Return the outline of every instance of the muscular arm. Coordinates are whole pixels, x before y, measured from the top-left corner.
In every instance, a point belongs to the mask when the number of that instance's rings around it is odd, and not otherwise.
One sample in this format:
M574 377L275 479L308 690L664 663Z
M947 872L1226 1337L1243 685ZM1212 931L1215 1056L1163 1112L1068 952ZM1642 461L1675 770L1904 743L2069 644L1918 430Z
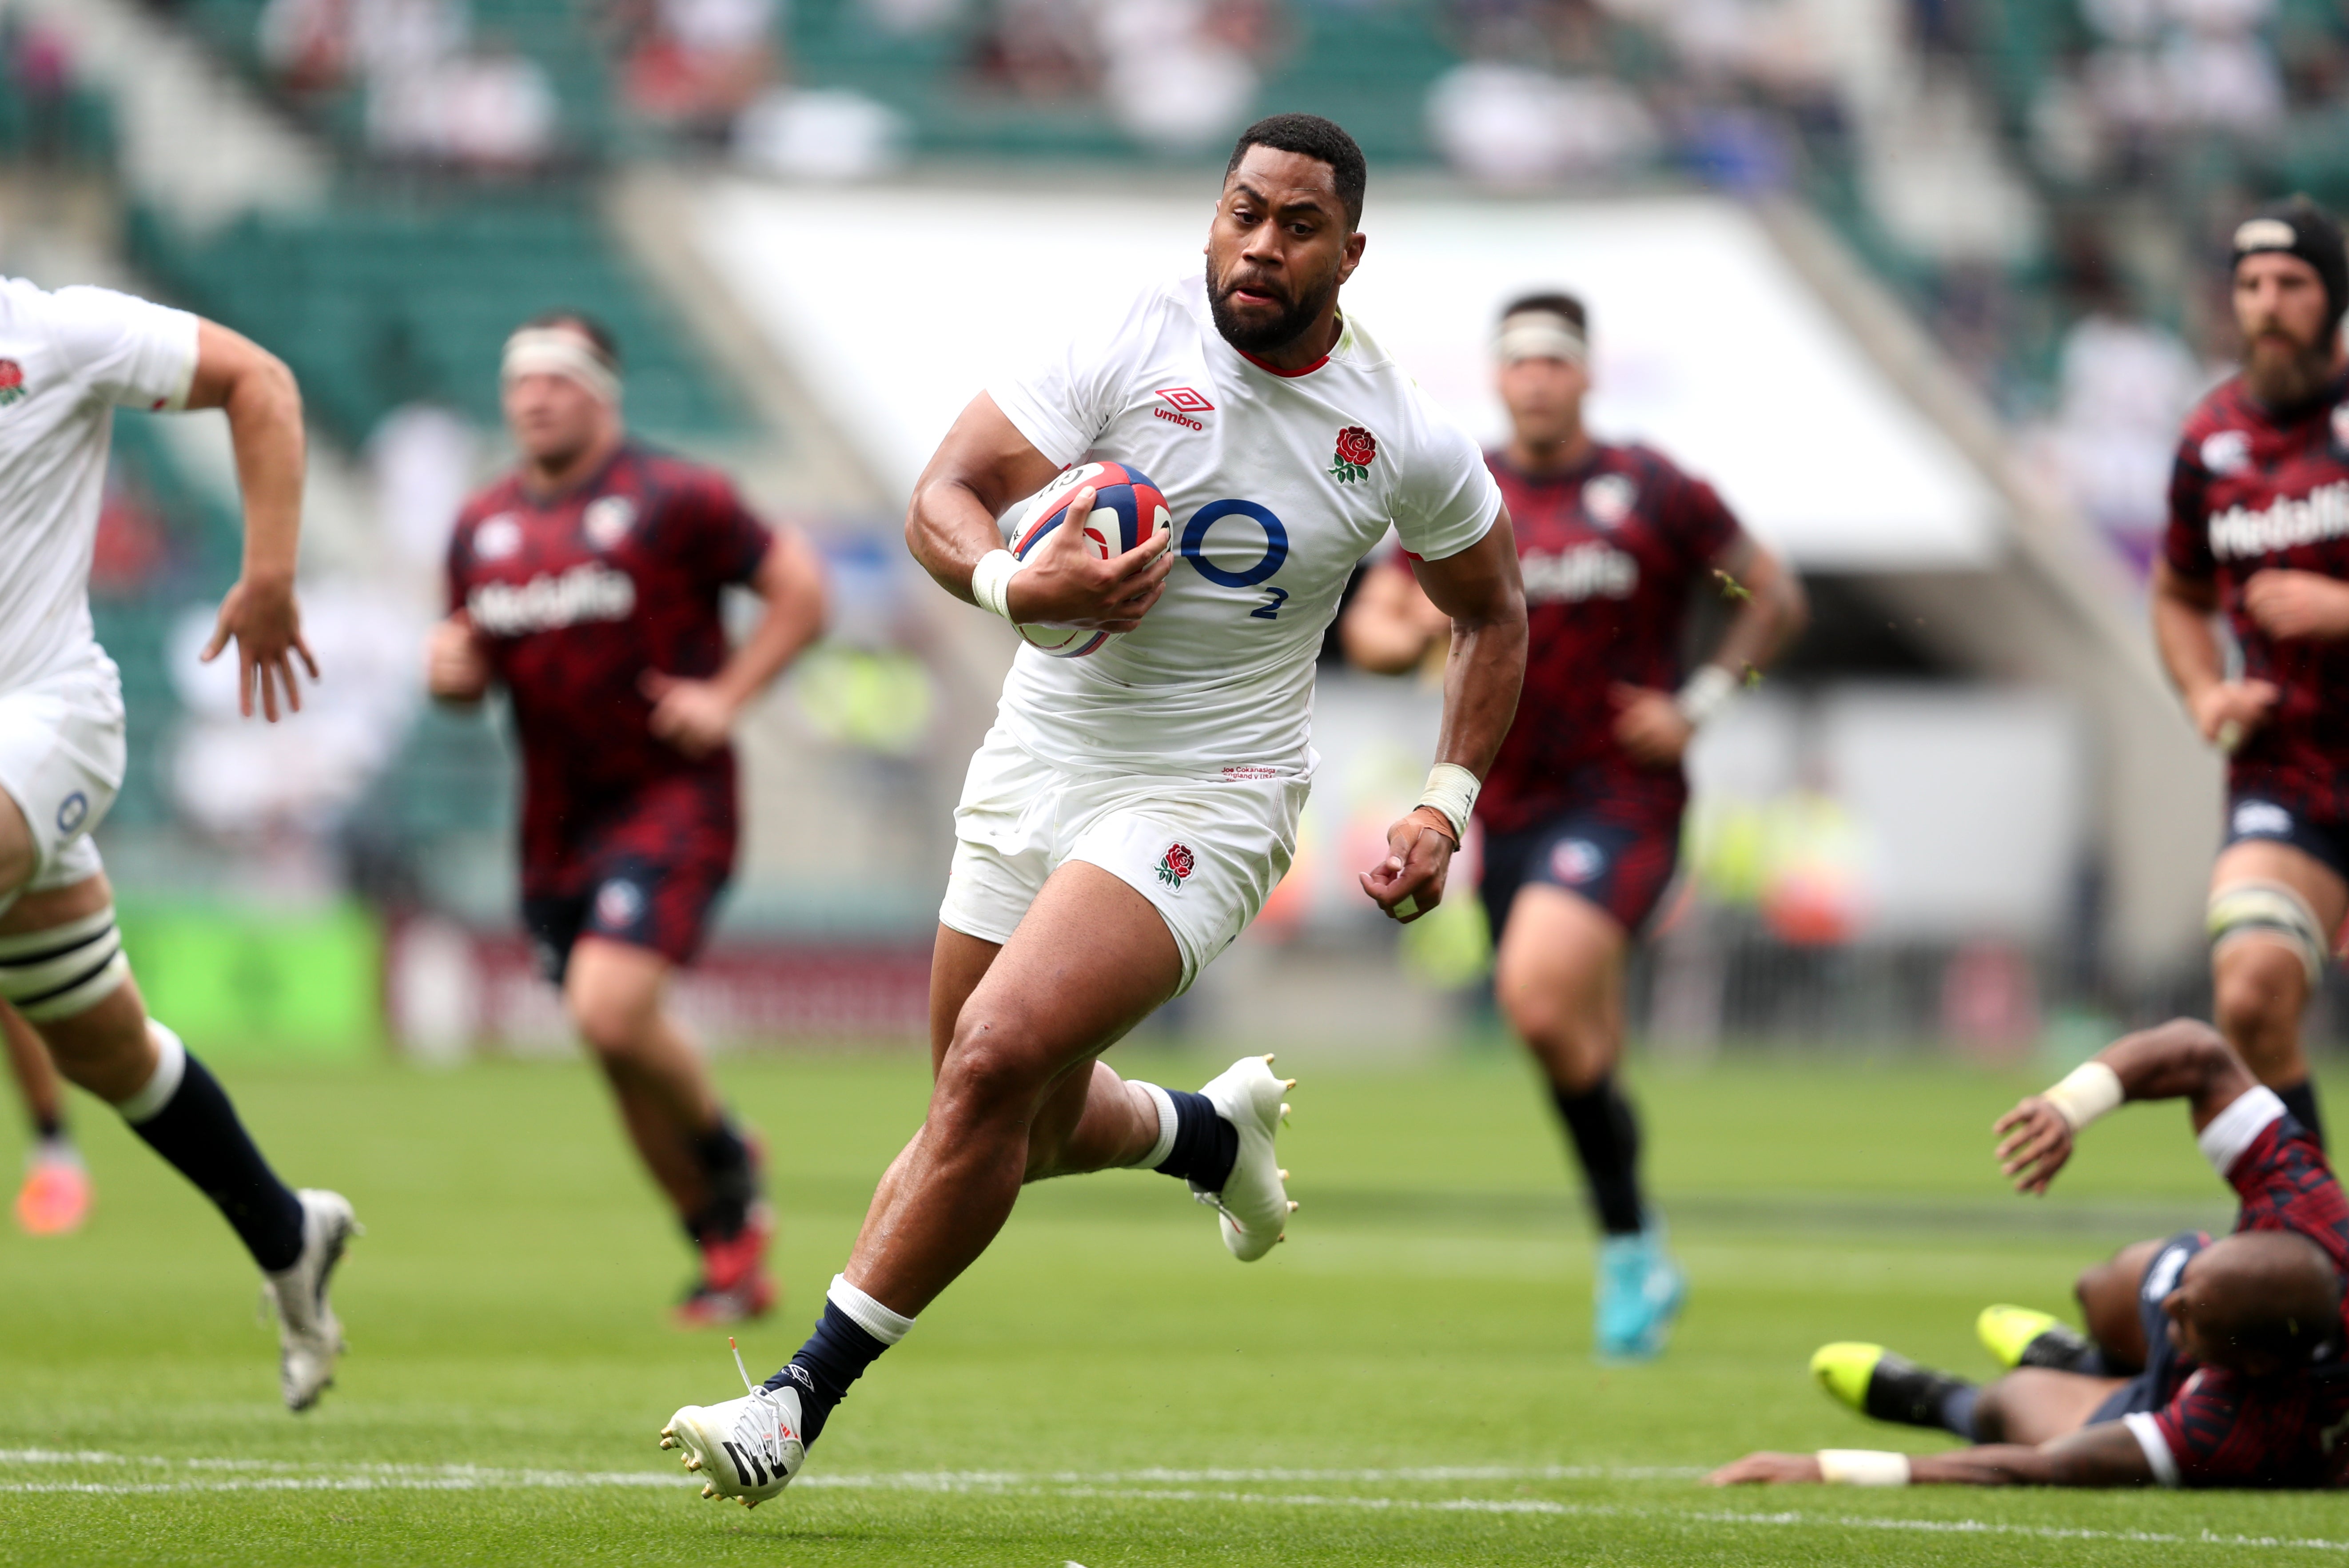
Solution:
M2122 1037L2093 1058L2114 1071L2127 1101L2187 1099L2194 1129L2198 1133L2236 1099L2258 1085L2256 1078L2215 1029L2199 1020L2181 1018ZM2044 1095L2026 1098L1997 1121L1992 1131L2002 1138L1996 1155L2019 1191L2042 1193L2072 1154L2075 1130L2071 1123Z
M2138 1442L2121 1422L2105 1422L2089 1426L2038 1446L1990 1445L1909 1458L1910 1484L1977 1485L2027 1485L2101 1488L2144 1485L2157 1479ZM1754 1453L1717 1470L1706 1479L1713 1485L1817 1483L1823 1480L1819 1459L1813 1454Z
M905 531L910 552L938 584L963 602L975 603L970 581L980 558L1003 545L996 521L1012 503L1047 485L1061 469L1034 448L984 392L962 411L915 486ZM1156 535L1124 554L1104 562L1076 544L1078 530L1063 529L1012 578L1008 601L1015 621L1083 625L1121 632L1133 630L1158 596L1174 562L1170 535ZM1090 491L1079 490L1071 504L1090 507Z
M655 705L647 722L651 734L690 756L702 757L726 742L742 709L823 630L825 609L822 567L812 547L795 531L779 530L749 585L766 602L760 622L716 675L705 681L683 679L648 670L643 677L643 689Z
M1774 552L1742 532L1713 562L1742 595L1737 609L1711 660L1736 676L1766 667L1808 623L1808 604L1800 581Z
M1444 704L1434 759L1465 768L1481 779L1489 771L1515 713L1526 664L1527 634L1525 603L1512 522L1505 507L1479 543L1449 558L1415 563L1415 574L1434 606L1452 618L1452 638L1444 676ZM1364 891L1389 915L1406 923L1441 903L1451 856L1459 848L1452 826L1434 809L1422 806L1390 827L1388 858L1360 879Z
M2156 646L2165 668L2182 697L2189 717L2205 741L2229 750L2264 718L2278 693L2265 681L2230 682L2225 678L2223 652L2212 621L2220 606L2216 583L2187 577L2164 560L2156 560L2151 595L2151 614Z
M250 717L256 686L266 719L277 720L280 686L290 712L301 707L292 660L297 654L315 681L318 669L302 636L294 591L305 463L305 443L300 391L290 370L276 356L230 329L205 319L199 322L197 360L186 405L191 409L221 407L227 415L244 513L243 555L240 578L223 599L212 637L202 655L209 663L233 639L238 648L241 712Z

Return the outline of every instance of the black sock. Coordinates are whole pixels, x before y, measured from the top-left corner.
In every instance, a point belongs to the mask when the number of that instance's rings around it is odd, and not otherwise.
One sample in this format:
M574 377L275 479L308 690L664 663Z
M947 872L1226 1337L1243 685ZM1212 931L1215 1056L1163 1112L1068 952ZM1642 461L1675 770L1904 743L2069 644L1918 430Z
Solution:
M2017 1367L2040 1367L2098 1377L2111 1376L2100 1348L2068 1326L2058 1323L2044 1330L2025 1345L2016 1362Z
M1894 1353L1886 1352L1874 1368L1863 1401L1864 1413L1876 1419L1923 1428L1948 1430L1969 1440L1975 1439L1973 1422L1979 1389L1969 1381L1915 1364Z
M1635 1233L1644 1229L1644 1210L1637 1172L1640 1136L1636 1115L1609 1076L1579 1096L1553 1086L1554 1099L1585 1171L1592 1202L1603 1231L1609 1236Z
M757 1173L750 1147L730 1118L722 1115L714 1130L695 1139L694 1153L712 1193L708 1204L689 1220L688 1229L697 1242L708 1237L729 1239L741 1232L759 1196Z
M2296 1084L2275 1090L2290 1113L2323 1149L2325 1141L2313 1078L2307 1078Z
M849 1386L888 1347L843 1312L837 1305L828 1300L813 1334L788 1363L764 1383L769 1390L778 1390L788 1383L796 1386L802 1395L802 1442L811 1445L820 1434L833 1408L845 1398Z
M1152 1169L1158 1172L1184 1179L1199 1191L1218 1193L1227 1181L1237 1158L1238 1136L1237 1128L1224 1119L1203 1093L1165 1089L1175 1109L1176 1126L1173 1148L1165 1160Z
M43 1112L35 1114L33 1120L36 1139L44 1143L62 1140L65 1134L65 1127L62 1116Z
M299 1200L275 1175L242 1125L225 1092L198 1059L190 1053L179 1088L161 1109L131 1129L211 1199L234 1229L261 1269L271 1274L293 1265L303 1247L303 1212Z
M1969 1441L1978 1440L1974 1426L1974 1416L1980 1392L1979 1388L1970 1384L1960 1384L1946 1390L1941 1396L1939 1411L1940 1424L1952 1433Z

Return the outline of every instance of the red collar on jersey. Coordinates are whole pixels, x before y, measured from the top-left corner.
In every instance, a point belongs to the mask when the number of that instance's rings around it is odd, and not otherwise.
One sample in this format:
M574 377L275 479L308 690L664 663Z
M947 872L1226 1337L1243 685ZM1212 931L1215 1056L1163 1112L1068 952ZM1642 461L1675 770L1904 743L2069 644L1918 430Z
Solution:
M1307 376L1320 368L1329 362L1330 356L1326 353L1308 365L1294 370L1283 369L1269 364L1254 355L1236 348L1242 357L1267 373L1281 378L1296 378Z

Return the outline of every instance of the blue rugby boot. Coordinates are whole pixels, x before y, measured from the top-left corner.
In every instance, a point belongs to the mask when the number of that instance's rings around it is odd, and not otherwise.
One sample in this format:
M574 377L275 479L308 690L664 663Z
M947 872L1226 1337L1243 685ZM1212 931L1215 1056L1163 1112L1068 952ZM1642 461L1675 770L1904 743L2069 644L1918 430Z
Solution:
M1601 1243L1595 1289L1595 1353L1604 1361L1636 1361L1651 1359L1661 1354L1684 1301L1687 1282L1682 1271L1664 1248L1662 1225L1654 1222L1638 1233L1605 1237Z

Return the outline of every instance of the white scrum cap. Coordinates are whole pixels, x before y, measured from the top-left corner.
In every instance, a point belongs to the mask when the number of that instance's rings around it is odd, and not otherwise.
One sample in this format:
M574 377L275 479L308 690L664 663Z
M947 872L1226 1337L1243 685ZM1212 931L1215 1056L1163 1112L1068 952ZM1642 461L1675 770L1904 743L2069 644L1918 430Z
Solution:
M501 369L502 380L509 382L528 374L550 374L572 379L604 402L616 406L621 400L621 382L616 368L581 331L563 325L529 325L517 330L505 342Z

